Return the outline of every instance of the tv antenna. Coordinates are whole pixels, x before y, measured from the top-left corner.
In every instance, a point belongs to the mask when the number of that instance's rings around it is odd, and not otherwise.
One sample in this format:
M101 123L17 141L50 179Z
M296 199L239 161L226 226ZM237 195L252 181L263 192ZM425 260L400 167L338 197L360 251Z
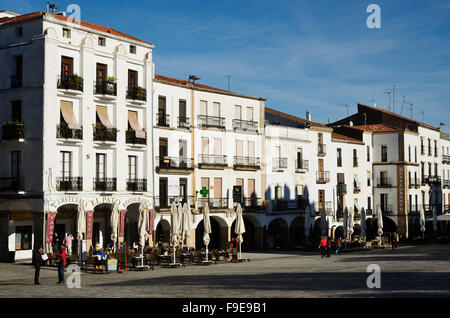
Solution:
M410 105L411 117L412 120L413 118L413 103L411 102L406 102L407 105Z
M228 86L228 91L230 91L230 78L235 74L229 74L231 75L227 75L220 78L224 79L222 78L227 78Z
M347 118L349 115L349 105L348 104L339 105L342 107L346 107L347 111Z
M197 77L199 76L193 75L189 75L189 82L195 83L196 80L200 80L202 78Z
M389 95L389 104L388 109L390 112L391 108L391 89L386 89L388 90L384 91L384 93Z
M424 122L424 111L422 111L418 113L415 115L420 115L421 113L422 117L422 122Z
M55 10L60 8L53 3L52 5L50 2L47 2L47 12L49 12L49 9L52 9L52 13L55 13Z

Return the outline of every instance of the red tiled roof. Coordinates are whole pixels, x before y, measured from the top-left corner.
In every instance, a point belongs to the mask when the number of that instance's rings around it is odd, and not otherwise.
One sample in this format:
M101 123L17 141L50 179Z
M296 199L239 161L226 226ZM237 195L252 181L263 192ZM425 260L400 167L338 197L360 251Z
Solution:
M3 18L0 19L0 25L24 21L29 20L36 18L41 17L45 14L53 17L59 20L67 22L71 22L73 19L60 15L58 15L43 11L35 12L18 16L17 17ZM140 42L147 44L152 45L151 43L144 41L132 36L126 34L112 28L108 26L104 26L84 21L80 20L77 20L81 26L95 30L107 33L121 37Z
M265 107L265 111L277 116L290 120L294 122L301 123L307 123L308 121L302 118L295 116L269 108L270 107ZM327 126L321 123L317 122L309 121L310 124L314 126L323 127L327 127Z
M339 139L348 141L359 142L361 143L362 141L358 139L354 138L344 135L337 133L333 131L331 135L333 139Z
M430 125L420 122L414 120L410 118L405 117L387 110L382 109L374 107L361 104L358 104L358 107L363 107L368 108L372 110L378 111L395 117L401 119L415 123L422 126L436 130L440 130L440 129L434 126Z
M348 127L360 130L372 132L391 132L396 131L396 129L385 125L383 124L370 124L372 125L367 125L351 126L345 125L345 127Z

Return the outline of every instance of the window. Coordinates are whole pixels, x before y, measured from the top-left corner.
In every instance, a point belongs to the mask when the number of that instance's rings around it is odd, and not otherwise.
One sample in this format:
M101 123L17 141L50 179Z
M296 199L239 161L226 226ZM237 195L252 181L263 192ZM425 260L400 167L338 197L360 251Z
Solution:
M253 121L253 107L247 107L247 121Z
M369 210L373 209L371 207L371 197L368 197L367 200L368 205L367 203L367 209Z
M358 163L357 150L355 149L353 149L353 167L358 167Z
M71 167L72 159L72 153L67 151L61 151L61 158L60 167L61 169L60 174L62 178L70 178L72 175Z
M415 146L415 162L417 163L418 162L417 155L417 146Z
M438 141L434 140L434 145L435 155L437 158L438 155L438 151L437 142Z
M431 156L432 154L431 141L432 140L428 139L428 155Z
M275 189L275 199L278 200L282 199L282 187L280 186L276 186Z
M98 153L97 155L96 153L96 178L99 180L104 180L106 177L106 154L102 154Z
M303 165L303 157L302 148L297 148L297 169L304 169L307 167Z
M382 211L383 212L387 212L389 210L388 201L388 194L381 194L380 197L380 207Z
M31 225L29 226L16 226L15 237L15 249L18 250L30 250L32 247L32 227Z
M425 153L424 144L424 140L425 139L421 138L421 155L424 155Z
M13 178L17 178L21 176L21 151L12 151L11 154L11 177Z
M71 38L71 30L67 28L63 28L63 37L67 38Z
M138 76L137 71L132 70L128 70L128 89L130 92L131 93L137 86L138 80Z
M367 186L370 186L371 184L371 172L369 171L367 171Z
M136 54L136 46L134 45L130 45L130 53L132 54Z
M411 146L408 146L408 161L411 162Z
M102 47L106 46L106 38L102 37L99 37L98 40L98 45L100 46L104 46Z
M18 88L22 87L23 62L23 58L22 55L17 55L13 57L15 69L15 73L12 75L11 80L11 88Z
M137 179L137 156L128 156L128 177L130 180L134 180Z
M61 59L61 78L66 79L71 75L73 74L73 58L64 56L62 56Z
M381 161L383 162L387 162L387 147L386 145L382 145L381 148Z
M367 148L367 162L370 162L370 147L369 146L365 147Z
M434 176L437 177L438 175L438 165L436 162L434 165Z
M16 27L15 31L16 37L22 37L23 35L23 29L20 25L20 27Z
M11 113L11 117L13 121L22 122L22 113L21 100L16 100L18 101L12 101Z
M342 150L341 148L337 148L337 165L338 167L342 167Z

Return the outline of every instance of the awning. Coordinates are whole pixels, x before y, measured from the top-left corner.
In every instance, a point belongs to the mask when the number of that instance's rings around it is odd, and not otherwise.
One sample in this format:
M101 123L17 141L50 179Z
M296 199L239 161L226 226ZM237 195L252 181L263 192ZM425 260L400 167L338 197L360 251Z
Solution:
M62 101L61 100L60 105L61 112L65 121L70 129L81 129L81 126L77 121L74 114L73 109L73 103L68 101Z
M145 139L145 133L139 124L137 113L136 111L128 111L128 120L130 125L135 132L136 134L136 138L141 138Z
M101 122L105 127L109 128L113 128L113 126L110 121L109 118L106 106L96 106L97 115L98 115Z

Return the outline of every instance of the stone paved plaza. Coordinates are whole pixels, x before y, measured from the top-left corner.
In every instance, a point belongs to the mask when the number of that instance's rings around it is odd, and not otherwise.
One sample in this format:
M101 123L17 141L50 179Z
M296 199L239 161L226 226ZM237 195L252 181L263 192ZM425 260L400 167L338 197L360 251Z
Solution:
M208 266L187 266L183 268L157 268L145 272L129 271L128 273L90 274L81 273L81 289L70 289L65 285L56 285L57 273L55 268L42 268L41 273L41 285L33 285L34 271L33 266L14 264L0 264L0 297L178 297L188 298L193 297L263 297L268 298L281 297L285 298L306 297L450 297L450 245L422 245L420 246L400 246L397 250L381 249L334 255L330 258L322 259L319 254L297 252L275 253L244 253L251 261L238 264L227 263ZM366 271L368 264L378 264L381 268L381 289L368 289L366 285L367 277L371 274Z

